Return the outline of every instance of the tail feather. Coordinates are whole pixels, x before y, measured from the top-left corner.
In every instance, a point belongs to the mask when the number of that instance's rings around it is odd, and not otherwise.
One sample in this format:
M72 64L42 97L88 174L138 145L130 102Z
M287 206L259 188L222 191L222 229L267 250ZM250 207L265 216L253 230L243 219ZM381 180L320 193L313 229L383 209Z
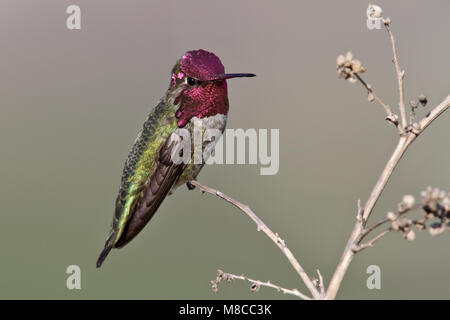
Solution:
M111 250L113 246L111 245L106 245L102 251L97 261L96 266L98 268L100 268L103 262L108 255Z
M106 258L111 250L114 246L116 234L113 231L108 238L105 244L104 248L100 254L96 264L97 269L98 268L100 268L103 262Z

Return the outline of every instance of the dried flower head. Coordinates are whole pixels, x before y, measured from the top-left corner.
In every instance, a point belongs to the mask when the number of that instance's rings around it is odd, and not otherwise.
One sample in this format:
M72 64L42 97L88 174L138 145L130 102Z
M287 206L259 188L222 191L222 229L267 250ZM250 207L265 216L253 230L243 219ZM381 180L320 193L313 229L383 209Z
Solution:
M367 13L368 17L373 18L371 19L381 18L383 13L382 8L376 5L374 5L369 3L369 5L367 9Z
M428 187L427 189L421 193L422 201L421 199L423 211L428 215L431 214L436 217L445 218L450 218L450 193L444 191L437 188Z
M422 224L422 229L426 228L425 224L428 220L432 219L437 221L433 223L429 226L429 231L430 235L435 236L441 234L446 230L450 230L450 193L445 191L438 188L433 188L429 186L426 190L421 193L421 199L423 218L417 221L415 225L419 230Z
M350 51L345 55L338 55L336 62L338 77L347 80L351 83L355 83L357 81L354 76L356 74L365 72L365 68L364 68L359 60L354 60L351 52Z

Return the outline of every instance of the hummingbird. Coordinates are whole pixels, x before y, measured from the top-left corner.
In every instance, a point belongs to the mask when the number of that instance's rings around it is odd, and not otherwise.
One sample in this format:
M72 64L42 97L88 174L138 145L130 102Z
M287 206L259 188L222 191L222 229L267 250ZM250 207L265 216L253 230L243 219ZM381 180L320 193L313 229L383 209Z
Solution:
M202 129L214 129L219 130L220 134L225 130L229 105L227 90L227 80L232 78L245 77L255 77L250 73L226 73L223 65L218 57L213 53L201 49L186 52L176 63L172 69L169 87L164 95L150 113L138 135L125 162L118 194L116 199L113 219L110 232L104 247L95 266L100 267L112 248L121 248L131 241L146 225L158 209L166 196L174 192L176 188L184 184L191 190L195 187L189 182L197 177L205 162L205 157L199 164L193 161L193 154L188 157L189 161L180 162L173 160L173 155L181 149L182 140L179 130L188 130L192 137L195 122L201 121ZM213 147L217 139L211 139L202 142L203 149Z

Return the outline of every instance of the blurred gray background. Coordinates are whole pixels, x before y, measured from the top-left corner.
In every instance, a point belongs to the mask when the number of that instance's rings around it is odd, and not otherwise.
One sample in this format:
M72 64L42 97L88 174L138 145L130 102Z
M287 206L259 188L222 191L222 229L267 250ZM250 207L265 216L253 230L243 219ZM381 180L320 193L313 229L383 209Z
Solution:
M278 248L245 216L224 201L183 188L167 199L145 230L124 249L114 250L99 271L94 264L108 233L124 160L147 114L168 87L172 65L187 50L202 48L217 53L229 72L255 72L256 78L229 81L230 114L228 128L280 128L280 172L274 176L261 176L257 165L207 165L198 180L225 192L248 204L274 231L279 232L311 276L319 267L328 283L354 224L357 198L365 200L396 143L396 131L385 122L383 110L368 102L363 88L336 78L335 58L349 49L368 68L364 77L391 107L397 107L397 90L390 43L385 31L366 29L366 1L87 1L29 1L5 0L0 3L0 188L1 210L0 237L0 298L125 299L158 299L290 298L268 288L250 294L248 283L223 284L215 295L208 284L219 269L306 290ZM450 298L450 264L449 233L433 238L423 231L412 244L393 233L356 257L348 271L338 295L339 299ZM405 88L407 102L424 92L430 99L428 110L450 93L449 1L377 1L391 19L398 46L401 66L406 69ZM382 218L407 193L417 195L429 185L450 189L450 150L448 146L450 115L445 113L417 140L402 161L376 207L372 219ZM66 7L72 3L82 7L82 30L69 31L66 27ZM67 290L65 268L72 264L80 265L82 290ZM373 263L381 267L381 290L366 289L366 268Z

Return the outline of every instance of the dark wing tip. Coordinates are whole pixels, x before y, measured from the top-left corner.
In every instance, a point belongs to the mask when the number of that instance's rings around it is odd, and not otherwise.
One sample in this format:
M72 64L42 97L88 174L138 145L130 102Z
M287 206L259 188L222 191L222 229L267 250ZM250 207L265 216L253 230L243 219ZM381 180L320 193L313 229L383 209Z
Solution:
M98 268L100 268L103 262L108 255L113 246L109 245L107 246L105 246L105 247L102 251L97 261L96 266Z

